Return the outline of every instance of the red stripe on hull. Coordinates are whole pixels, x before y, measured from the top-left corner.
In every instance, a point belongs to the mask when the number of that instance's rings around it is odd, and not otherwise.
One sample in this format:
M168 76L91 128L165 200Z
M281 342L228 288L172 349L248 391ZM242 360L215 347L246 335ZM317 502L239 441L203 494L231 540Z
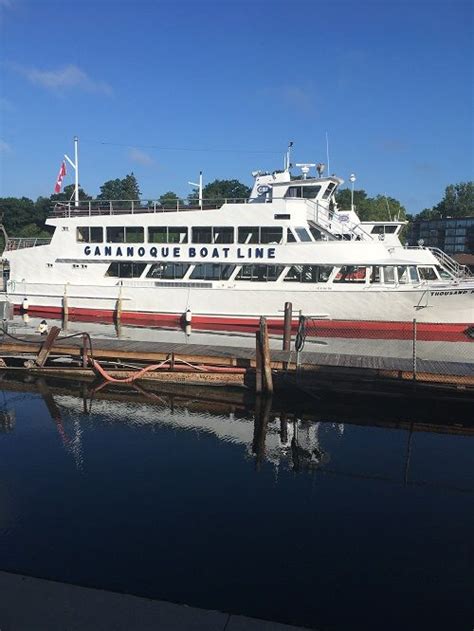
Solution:
M331 320L310 320L307 327L307 335L314 337L324 337L413 340L413 322ZM467 333L468 328L474 330L474 325L465 323L417 323L416 338L421 341L474 341ZM259 317L227 317L192 315L192 329L222 330L248 332L255 332L259 323ZM121 320L122 324L149 326L157 325L177 327L183 325L183 315L136 312L122 312ZM111 310L76 308L69 308L68 315L70 320L89 322L110 323L114 321L115 312ZM30 306L28 311L29 315L62 319L62 309L58 307L39 306ZM269 329L274 333L282 333L283 319L268 318L267 322ZM15 305L15 313L22 313L21 306ZM297 321L293 320L292 330L297 331Z

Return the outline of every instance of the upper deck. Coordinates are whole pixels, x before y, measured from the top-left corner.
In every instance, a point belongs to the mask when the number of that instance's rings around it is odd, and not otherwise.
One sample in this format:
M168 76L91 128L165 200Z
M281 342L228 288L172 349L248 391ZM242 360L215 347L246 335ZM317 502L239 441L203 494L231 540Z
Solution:
M181 199L171 200L161 203L156 200L80 200L77 206L72 202L59 202L55 205L50 213L50 217L57 218L74 218L84 216L102 216L151 213L161 213L194 211L217 210L226 204L246 204L255 201L251 198L224 198L220 199L203 199L201 203L197 200L190 200Z

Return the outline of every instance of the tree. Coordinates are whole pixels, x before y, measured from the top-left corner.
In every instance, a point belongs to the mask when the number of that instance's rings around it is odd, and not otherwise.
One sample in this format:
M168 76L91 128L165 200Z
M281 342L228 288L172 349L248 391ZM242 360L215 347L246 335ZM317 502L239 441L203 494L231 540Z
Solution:
M228 180L219 180L217 179L203 187L203 192L202 196L204 200L247 199L250 195L251 189L236 179ZM195 203L199 197L199 193L198 189L194 189L192 193L188 197L188 201Z
M474 215L474 181L470 181L448 185L445 190L444 197L433 209L439 217L462 217Z
M354 203L355 209L361 221L379 221L404 220L406 216L406 211L399 201L394 198L383 195L378 195L374 198L368 197L365 190L354 190ZM348 187L340 190L336 195L336 200L340 210L346 210L351 208L351 191Z
M75 195L75 184L70 184L65 186L62 192L57 194L52 194L49 199L50 204L54 204L56 202L65 202L74 201ZM79 186L79 200L88 200L93 199ZM41 199L46 199L45 197Z
M100 193L97 197L97 199L108 200L139 200L141 195L138 183L135 176L132 172L122 179L117 178L117 179L106 181L100 188Z
M160 196L158 200L161 205L166 208L176 208L179 199L175 192L169 191Z

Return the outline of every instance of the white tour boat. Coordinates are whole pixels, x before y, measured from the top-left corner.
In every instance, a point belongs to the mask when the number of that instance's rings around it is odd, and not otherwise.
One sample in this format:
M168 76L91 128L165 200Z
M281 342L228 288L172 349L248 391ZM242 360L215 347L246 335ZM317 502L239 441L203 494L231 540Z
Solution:
M285 301L292 303L293 313L317 319L317 335L365 335L369 337L411 337L413 322L416 318L418 339L472 341L474 336L474 280L463 267L439 250L421 246L405 248L399 240L402 221L361 222L355 210L338 209L334 194L344 180L334 176L309 176L311 165L301 165L303 176L293 177L288 156L283 170L271 173L253 172L254 184L249 200L207 201L199 198L194 206L177 201L174 207L155 202L90 200L56 204L46 223L55 229L51 240L8 239L3 257L10 270L5 286L7 296L17 310L25 309L44 317L59 317L67 303L69 318L111 320L119 309L122 323L177 325L184 320L196 328L253 328L264 314L273 330L282 326Z

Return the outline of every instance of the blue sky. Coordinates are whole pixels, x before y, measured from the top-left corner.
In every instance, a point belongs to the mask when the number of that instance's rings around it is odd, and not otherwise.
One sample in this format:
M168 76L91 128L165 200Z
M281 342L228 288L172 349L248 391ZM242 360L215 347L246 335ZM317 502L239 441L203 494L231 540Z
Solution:
M326 131L330 147L330 170L347 180L351 171L357 175L356 186L373 195L380 193L398 198L412 213L439 202L447 184L473 179L473 3L466 0L391 0L320 0L291 2L236 0L171 2L132 0L0 0L0 196L50 196L63 153L73 154L73 135L80 138L80 182L87 193L96 194L104 181L135 172L144 198L154 199L169 189L186 196L202 168L205 182L218 178L236 178L251 184L251 170L280 168L288 140L295 141L293 162L326 162ZM64 184L74 181L71 168Z

